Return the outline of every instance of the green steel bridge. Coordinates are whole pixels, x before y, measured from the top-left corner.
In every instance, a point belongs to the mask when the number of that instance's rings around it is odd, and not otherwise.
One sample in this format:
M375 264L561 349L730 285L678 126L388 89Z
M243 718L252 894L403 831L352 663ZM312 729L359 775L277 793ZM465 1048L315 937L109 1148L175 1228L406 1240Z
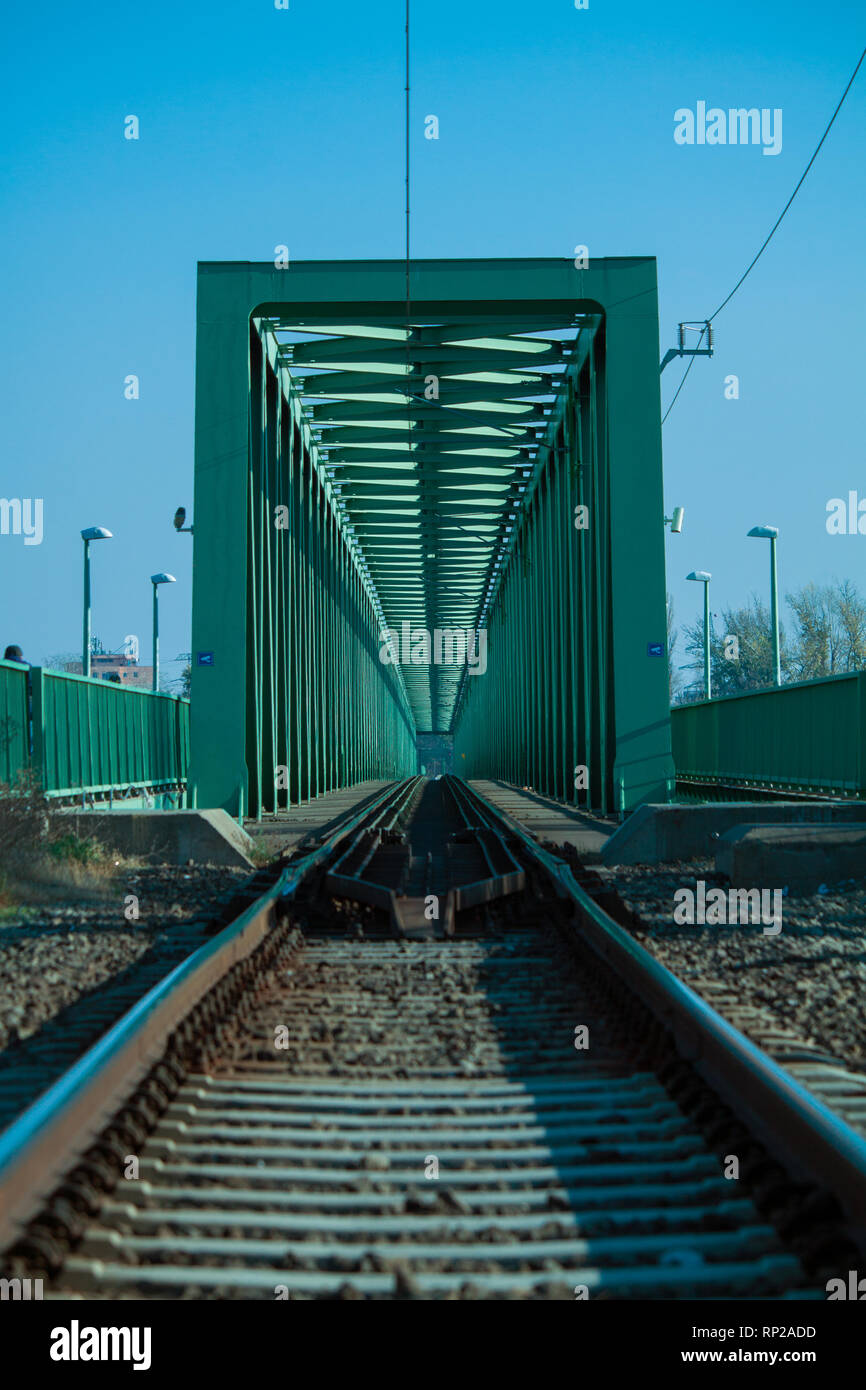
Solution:
M561 260L414 261L409 286L403 262L202 263L198 271L191 788L194 803L254 816L368 777L397 777L415 770L417 734L450 733L460 774L501 777L604 812L669 798L674 784L667 680L656 268L653 258L596 259L587 270Z

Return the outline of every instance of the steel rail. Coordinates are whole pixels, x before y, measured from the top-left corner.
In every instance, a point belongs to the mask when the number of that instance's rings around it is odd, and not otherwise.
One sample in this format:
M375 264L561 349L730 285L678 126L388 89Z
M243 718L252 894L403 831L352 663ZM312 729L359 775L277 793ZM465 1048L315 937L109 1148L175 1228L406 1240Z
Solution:
M669 1031L680 1054L794 1176L830 1191L842 1205L852 1237L866 1254L866 1142L841 1119L665 967L616 923L578 883L569 864L541 847L515 819L492 805L473 788L472 792L508 832L520 840L525 850L553 881L560 895L574 902L581 938L649 1008Z
M319 846L287 866L267 891L206 944L199 948L148 992L0 1135L0 1251L13 1242L75 1163L86 1152L161 1055L169 1036L203 997L233 967L251 955L272 929L278 904L292 897L306 876L328 859L345 836L368 818L385 813L405 783L390 786L333 831Z
M526 885L525 872L509 849L504 838L491 819L482 800L463 783L450 774L445 779L446 787L465 822L466 827L474 836L490 871L486 878L454 887L454 910L462 910L524 889ZM471 817L481 821L481 825L474 824Z
M446 936L453 932L455 913L521 890L525 887L525 873L508 849L503 838L470 792L451 777L445 777L443 785L464 824L464 833L471 836L480 850L488 871L485 876L467 883L451 883L447 890L441 921ZM383 834L393 829L400 815L404 813L422 780L419 776L406 783L405 795L395 801L393 811L387 821L380 819L360 829L349 846L328 872L326 886L330 892L379 907L388 912L394 926L400 931L408 930L414 904L398 890L371 877L367 872L371 861L383 843Z
M364 877L364 872L373 856L382 845L384 835L393 832L397 821L407 808L423 780L419 775L400 783L397 791L379 813L358 829L351 842L329 870L326 881L326 888L334 894L369 903L393 914L394 891L385 885L379 884Z

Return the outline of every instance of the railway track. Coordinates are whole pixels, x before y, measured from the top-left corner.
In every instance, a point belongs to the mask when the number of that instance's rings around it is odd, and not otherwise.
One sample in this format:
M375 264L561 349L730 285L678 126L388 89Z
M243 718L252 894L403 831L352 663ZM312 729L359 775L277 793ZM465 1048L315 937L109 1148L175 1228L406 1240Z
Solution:
M581 889L570 872L457 780L411 780L392 789L284 875L257 905L157 990L81 1073L82 1085L49 1095L0 1142L0 1189L7 1201L2 1233L10 1272L43 1276L51 1298L823 1298L826 1279L855 1265L864 1225L866 1145L652 960Z

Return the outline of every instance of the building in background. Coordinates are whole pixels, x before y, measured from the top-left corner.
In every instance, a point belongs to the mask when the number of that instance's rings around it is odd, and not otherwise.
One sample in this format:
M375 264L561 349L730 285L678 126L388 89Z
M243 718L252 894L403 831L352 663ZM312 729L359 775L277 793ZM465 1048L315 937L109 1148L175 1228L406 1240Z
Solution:
M152 689L153 669L151 665L140 665L129 657L121 654L101 653L93 653L91 657L91 673L93 677L105 680L117 678L120 684L131 686L148 690Z
M153 666L139 664L139 645L137 637L128 634L124 639L120 652L107 652L98 637L93 637L91 643L91 678L105 680L150 691L152 687ZM83 667L81 659L68 655L46 658L45 665L74 674L82 674Z

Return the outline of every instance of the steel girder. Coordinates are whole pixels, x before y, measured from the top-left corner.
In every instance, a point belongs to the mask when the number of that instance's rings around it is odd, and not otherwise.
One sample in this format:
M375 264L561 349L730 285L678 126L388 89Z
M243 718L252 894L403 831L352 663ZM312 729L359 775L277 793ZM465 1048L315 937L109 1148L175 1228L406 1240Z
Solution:
M649 654L666 641L655 266L648 257L594 261L588 271L552 260L413 262L408 321L403 263L204 264L199 267L191 781L201 804L272 809L271 767L289 760L292 801L359 778L408 771L415 731L455 730L458 771L500 775L597 807L665 798L672 783L666 662ZM462 661L384 666L378 659L381 628L399 630L487 630L488 674L469 677ZM573 790L573 766L589 766L589 789ZM288 509L288 529L275 532L271 511L281 503ZM588 507L588 527L574 528L574 506Z

